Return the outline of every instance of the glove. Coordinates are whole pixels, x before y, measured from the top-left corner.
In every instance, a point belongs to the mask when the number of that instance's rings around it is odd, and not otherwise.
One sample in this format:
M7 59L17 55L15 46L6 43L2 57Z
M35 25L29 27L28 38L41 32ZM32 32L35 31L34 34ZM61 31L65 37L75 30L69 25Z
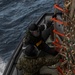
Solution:
M48 20L47 23L47 28L51 27L53 22L53 21Z
M45 27L44 25L40 25L39 28L40 31L42 31L46 28Z
M57 14L55 14L51 17L54 18L58 17L57 16Z

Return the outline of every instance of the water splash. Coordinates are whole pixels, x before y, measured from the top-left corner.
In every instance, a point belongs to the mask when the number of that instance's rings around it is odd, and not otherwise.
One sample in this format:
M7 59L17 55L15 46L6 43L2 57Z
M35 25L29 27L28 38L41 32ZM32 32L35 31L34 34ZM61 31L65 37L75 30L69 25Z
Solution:
M2 75L4 71L6 64L2 59L0 56L0 75Z

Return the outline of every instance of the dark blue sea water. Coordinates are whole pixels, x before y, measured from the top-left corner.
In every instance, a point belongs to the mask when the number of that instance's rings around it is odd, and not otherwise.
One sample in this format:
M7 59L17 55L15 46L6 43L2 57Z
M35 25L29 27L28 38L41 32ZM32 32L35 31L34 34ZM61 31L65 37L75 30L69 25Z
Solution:
M28 26L28 24L29 26L31 22L33 22L37 21L37 20L40 16L46 12L54 12L54 10L53 6L55 2L55 0L0 0L0 75L2 75L2 74L4 70L6 65L10 59L10 58L12 55L16 47L22 38L22 37L24 34ZM60 1L59 3L62 5L62 4L61 0Z

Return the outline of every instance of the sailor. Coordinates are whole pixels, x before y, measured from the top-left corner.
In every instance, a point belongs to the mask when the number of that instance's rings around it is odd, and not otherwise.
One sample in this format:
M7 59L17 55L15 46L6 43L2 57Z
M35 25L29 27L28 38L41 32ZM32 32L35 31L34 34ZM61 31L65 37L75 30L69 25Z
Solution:
M50 21L46 24L48 25L39 25L38 27L38 25L34 23L35 24L30 25L27 31L24 41L25 45L30 45L28 44L36 46L38 50L40 50L55 56L56 55L59 53L54 49L56 48L50 48L45 42L47 39L52 33L53 25L52 27L52 23L54 22ZM49 24L50 24L50 25L49 26Z
M37 48L32 45L28 45L25 50L24 52L24 56L21 57L17 63L17 65L16 66L18 70L22 71L23 74L21 75L39 75L40 71L40 68L44 66L50 66L59 62L59 60L61 57L61 55L59 54L56 56L55 57L53 56L48 57L48 56L39 57L38 54L39 56L39 51L36 49Z

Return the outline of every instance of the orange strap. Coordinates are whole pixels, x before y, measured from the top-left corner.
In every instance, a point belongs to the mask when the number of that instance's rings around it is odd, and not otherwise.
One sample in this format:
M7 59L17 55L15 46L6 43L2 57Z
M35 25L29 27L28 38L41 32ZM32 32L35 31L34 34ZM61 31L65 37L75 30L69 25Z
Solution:
M58 38L56 36L55 42L60 43Z
M60 59L60 62L64 62L64 60L62 59Z
M60 24L64 24L64 23L56 18L52 18L51 20L52 20L59 23Z
M57 70L62 74L60 75L64 75L62 70L58 65Z
M59 44L55 42L52 43L59 48L61 48L63 47Z
M56 18L52 18L51 20L59 23L60 24L64 24L62 25L66 26L69 24L67 22L63 22Z
M54 7L55 8L65 13L68 13L68 10L65 10L57 4L55 4Z
M74 75L75 73L75 68L73 71Z
M65 35L61 33L54 29L53 32L63 37L65 36Z

